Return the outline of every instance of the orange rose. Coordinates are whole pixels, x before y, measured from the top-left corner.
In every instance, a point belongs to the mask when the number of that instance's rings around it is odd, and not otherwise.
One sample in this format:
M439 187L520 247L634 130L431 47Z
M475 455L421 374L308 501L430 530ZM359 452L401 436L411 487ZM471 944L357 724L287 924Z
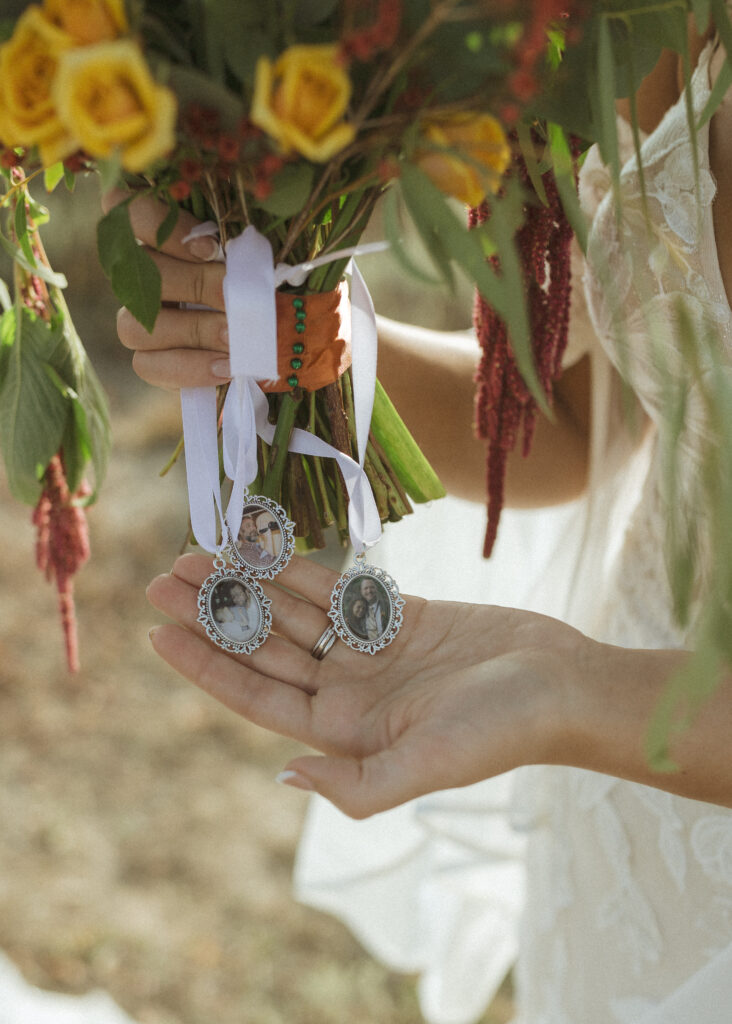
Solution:
M54 89L54 99L63 122L78 139L81 147L94 157L109 158L116 152L120 152L122 167L134 173L140 172L172 149L175 143L176 99L170 90L157 84L153 79L139 47L129 38L77 48L65 53L60 63Z
M47 19L72 37L75 43L84 45L113 40L128 31L128 25L122 0L45 0L43 10Z
M427 144L418 145L415 161L439 189L471 206L478 206L487 195L496 191L511 158L511 151L501 124L492 115L466 112L424 122L422 137Z
M352 83L337 59L338 47L334 45L295 45L284 51L273 66L265 56L259 59L256 70L255 88L250 115L252 121L277 141L285 152L293 150L316 162L325 162L352 141L355 129L342 120L350 99Z
M52 94L52 89L60 57L74 45L71 37L46 20L38 6L30 5L19 19L11 39L0 48L0 138L6 146L39 146L44 164L50 164L74 151L79 145L59 118Z

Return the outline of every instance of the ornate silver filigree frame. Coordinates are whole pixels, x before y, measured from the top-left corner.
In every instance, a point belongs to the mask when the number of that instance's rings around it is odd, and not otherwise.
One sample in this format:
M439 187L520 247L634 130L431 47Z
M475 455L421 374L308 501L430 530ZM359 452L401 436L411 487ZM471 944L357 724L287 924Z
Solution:
M199 621L203 624L210 639L221 648L232 653L250 654L263 644L269 635L272 619L270 607L272 602L266 597L262 588L256 580L245 577L238 568L228 567L222 558L214 563L214 570L203 583L198 594ZM211 603L214 590L225 580L235 581L249 591L259 613L259 624L250 638L245 641L237 641L227 636L215 619Z
M284 509L276 501L260 495L247 495L245 502L244 511L251 507L258 507L270 513L276 520L280 528L282 539L282 546L279 554L274 562L267 566L256 566L245 559L238 551L235 540L230 540L227 551L233 563L238 566L249 576L255 579L272 579L287 566L295 550L294 523L290 521Z
M405 603L400 596L397 584L392 577L379 567L358 562L340 576L334 587L331 596L331 608L328 615L339 638L354 650L365 653L373 654L389 645L398 633L403 620L402 609ZM389 616L388 622L378 637L370 639L358 634L349 622L343 600L349 595L349 586L360 578L369 578L373 580L383 599L388 602Z

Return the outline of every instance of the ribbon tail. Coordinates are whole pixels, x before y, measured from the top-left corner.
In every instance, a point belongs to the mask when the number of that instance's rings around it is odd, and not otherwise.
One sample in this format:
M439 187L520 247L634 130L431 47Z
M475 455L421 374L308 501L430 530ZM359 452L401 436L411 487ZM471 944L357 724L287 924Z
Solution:
M185 457L191 524L194 535L200 546L211 553L218 551L216 513L223 527L223 515L220 502L220 487L218 477L218 450L216 424L216 388L181 388L181 406L185 443Z

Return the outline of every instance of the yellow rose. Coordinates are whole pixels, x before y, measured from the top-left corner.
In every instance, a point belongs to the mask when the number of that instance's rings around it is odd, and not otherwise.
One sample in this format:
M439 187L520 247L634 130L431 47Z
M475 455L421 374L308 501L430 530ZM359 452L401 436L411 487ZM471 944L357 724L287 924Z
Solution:
M424 123L422 133L423 140L437 148L418 147L415 161L439 189L471 206L478 206L489 193L493 193L498 189L503 174L510 163L511 153L503 128L496 118L489 114L464 112Z
M353 127L342 120L347 108L351 93L351 80L337 60L338 47L334 45L296 45L285 50L273 65L265 56L257 62L254 93L250 115L252 121L276 140L285 152L293 150L316 162L325 162L351 142L355 133Z
M60 159L79 147L58 116L52 93L52 88L60 57L73 46L73 39L46 20L38 6L32 5L21 15L11 39L0 48L0 138L6 146L28 146L39 145L44 163Z
M176 101L170 90L157 84L152 77L139 47L130 38L74 49L65 53L60 61L54 89L54 96L59 113L63 121L79 140L81 147L94 157L108 158L116 151L120 151L122 166L133 173L140 172L172 149L175 141Z
M71 36L76 44L84 45L113 40L127 31L128 26L122 0L44 0L44 14L48 20Z

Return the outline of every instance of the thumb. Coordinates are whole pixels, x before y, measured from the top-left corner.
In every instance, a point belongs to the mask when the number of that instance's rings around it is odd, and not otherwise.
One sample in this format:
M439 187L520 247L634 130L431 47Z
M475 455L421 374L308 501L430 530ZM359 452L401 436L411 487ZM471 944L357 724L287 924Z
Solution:
M330 756L306 756L293 759L276 778L283 784L318 793L350 817L361 819L393 807L431 791L445 787L446 783L431 778L417 769L418 760L406 744L387 749L362 759Z

